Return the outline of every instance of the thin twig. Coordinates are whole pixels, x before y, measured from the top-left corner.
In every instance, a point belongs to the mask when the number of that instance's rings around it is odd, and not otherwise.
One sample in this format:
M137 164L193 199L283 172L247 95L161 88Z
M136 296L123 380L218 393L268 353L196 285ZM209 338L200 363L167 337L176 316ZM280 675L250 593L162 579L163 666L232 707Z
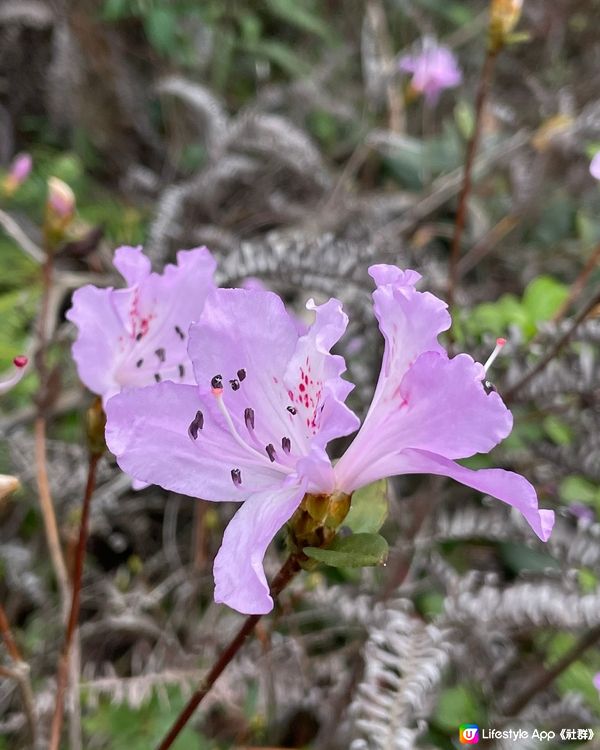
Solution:
M0 632L5 645L10 657L14 662L18 662L22 661L22 657L12 634L7 616L2 605L0 603Z
M81 589L85 552L87 543L91 500L96 482L96 473L100 455L92 453L89 459L88 473L80 520L79 534L74 567L71 603L67 625L65 640L57 671L55 708L51 728L51 734L49 750L58 750L64 714L65 692L68 684L70 656L79 618Z
M241 648L250 634L251 634L262 615L249 615L233 639L219 657L199 687L188 702L159 746L156 750L168 750L172 745L201 702L209 692L219 677ZM284 564L274 579L271 586L271 594L274 600L300 570L299 561L295 555L291 555Z
M488 96L498 52L490 47L487 52L481 74L476 98L474 130L467 147L463 178L462 188L459 196L458 205L455 221L455 230L451 248L448 299L449 307L453 304L458 277L457 273L460 256L461 244L466 218L467 205L472 186L472 170L482 132L484 108Z
M21 228L17 222L6 212L0 210L0 224L6 232L28 256L38 264L42 264L45 259L44 252L37 244L33 242Z
M562 349L570 340L577 328L600 303L600 291L590 299L590 300L575 318L571 326L546 355L538 363L504 394L503 399L507 402L513 399L517 392L520 390L545 369L550 362L559 354Z
M32 747L35 746L36 730L35 702L29 676L30 669L28 664L24 660L13 636L10 627L9 622L4 609L0 603L0 632L7 651L14 665L12 668L0 668L6 676L16 681L20 691L29 727L31 743Z
M563 319L568 310L571 306L579 297L585 287L587 281L594 270L600 263L600 243L590 257L579 275L571 286L568 297L560 307L554 316L552 321L557 322Z
M600 625L591 629L583 635L577 643L549 669L545 669L523 692L517 695L514 699L502 712L507 716L514 716L522 712L523 710L537 694L546 689L566 670L583 655L585 651L594 645L600 638Z
M69 587L68 576L60 543L60 537L50 489L47 471L46 438L46 421L44 417L38 416L35 421L34 429L35 445L36 475L40 506L52 565L59 588L62 612L66 615L66 606L69 596Z

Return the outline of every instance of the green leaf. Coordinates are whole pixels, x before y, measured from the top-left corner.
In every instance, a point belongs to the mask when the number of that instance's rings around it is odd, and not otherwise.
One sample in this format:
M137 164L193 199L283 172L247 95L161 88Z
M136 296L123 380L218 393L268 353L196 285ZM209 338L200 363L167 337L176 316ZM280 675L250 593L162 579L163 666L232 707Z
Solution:
M526 287L523 298L523 306L531 318L534 323L550 320L567 298L569 293L568 287L549 276L540 276L535 279Z
M375 533L379 531L386 519L388 512L387 480L383 479L373 483L353 493L350 510L344 521L343 525L351 529L355 534L362 533Z
M580 503L593 504L600 501L600 487L581 476L576 475L572 475L567 477L560 483L559 494L562 500L567 503L571 503L575 502Z
M378 534L361 533L346 537L337 537L329 547L325 549L313 547L304 547L304 552L308 557L333 567L360 567L380 565L384 563L387 558L389 548L385 539Z
M560 564L552 557L544 551L540 551L526 546L522 544L510 542L506 542L499 545L500 554L506 566L516 574L526 570L531 571L545 571L551 568L553 569L560 568Z
M477 697L471 689L465 686L455 686L447 689L441 694L434 717L437 724L455 733L459 725L463 723L482 723L483 710Z
M457 127L464 140L469 140L474 132L475 122L474 111L472 106L464 100L460 100L456 105L454 109L454 116Z
M543 425L545 431L551 439L556 445L568 445L572 443L573 439L573 434L568 424L563 420L553 415L548 415L544 420Z
M144 20L144 28L150 42L157 52L166 55L176 46L176 42L177 20L175 14L170 9L158 7L153 9Z

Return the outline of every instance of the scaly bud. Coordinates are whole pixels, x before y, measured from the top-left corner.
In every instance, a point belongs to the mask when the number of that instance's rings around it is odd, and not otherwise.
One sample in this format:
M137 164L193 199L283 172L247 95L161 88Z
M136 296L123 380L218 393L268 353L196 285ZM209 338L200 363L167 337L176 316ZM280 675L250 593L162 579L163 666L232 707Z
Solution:
M15 477L10 475L6 475L0 474L0 501L3 500L20 487L20 481Z
M45 233L49 246L52 248L62 240L66 231L74 218L76 201L75 196L71 188L63 181L55 177L50 177L48 181L48 193L46 206Z
M27 153L21 153L16 156L12 163L9 171L2 183L2 189L5 195L9 197L13 195L19 187L23 184L30 174L32 167L32 157Z
M522 13L523 0L492 0L490 13L489 36L489 43L492 50L497 52L506 44L519 21Z

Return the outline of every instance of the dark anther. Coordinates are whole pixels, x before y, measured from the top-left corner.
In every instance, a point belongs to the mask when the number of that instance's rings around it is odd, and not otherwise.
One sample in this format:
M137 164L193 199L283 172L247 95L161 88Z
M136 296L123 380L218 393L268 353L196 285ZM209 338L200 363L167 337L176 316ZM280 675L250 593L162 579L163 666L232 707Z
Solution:
M235 391L239 390L240 386L240 382L236 379L230 379L229 383L233 391Z
M136 337L135 337L138 342L142 339L143 335L141 332L137 334Z
M249 407L244 410L244 417L246 426L249 430L254 428L255 421L254 418L254 410Z
M223 389L222 375L219 374L214 376L211 380L211 387L214 389Z
M197 440L199 430L202 430L204 425L204 417L202 411L198 410L193 420L190 424L188 429L188 433L192 439Z
M274 444L268 444L265 449L269 458L271 462L275 462L275 449L273 445Z
M487 380L483 381L483 385L485 392L489 395L493 392L497 391L496 387L490 382L490 381Z
M296 408L292 406L288 406L287 409L287 410L290 414L295 415L297 412Z
M156 350L155 349L155 353L161 363L164 363L166 358L166 353L165 349L161 347Z
M233 469L232 468L231 473L232 480L235 486L241 486L242 482L241 473L240 469Z
M155 373L154 376L154 378L156 382L157 383L161 382L161 377L159 373Z
M181 328L177 325L175 327L175 331L176 333L182 341L185 337L185 335Z
M143 359L139 359L136 363L136 367L139 368L143 365Z
M180 378L183 378L185 374L185 368L183 364L179 364L178 367L179 374Z
M282 449L283 449L285 453L289 454L291 450L291 441L289 437L284 436L282 439Z
M245 379L247 374L245 369L242 368L237 371L237 375L240 382L241 382Z

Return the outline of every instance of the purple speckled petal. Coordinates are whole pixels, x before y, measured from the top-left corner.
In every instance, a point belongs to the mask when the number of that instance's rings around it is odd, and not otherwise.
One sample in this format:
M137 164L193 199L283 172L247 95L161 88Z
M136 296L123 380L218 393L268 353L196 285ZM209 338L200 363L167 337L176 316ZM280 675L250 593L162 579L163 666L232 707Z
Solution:
M223 385L222 401L237 432L250 444L266 455L270 452L276 465L295 470L298 459L309 454L314 446L323 446L330 439L354 431L358 424L355 416L342 404L351 386L341 379L340 374L344 369L343 358L329 354L328 350L344 329L346 320L336 300L317 308L317 318L305 336L299 338L297 327L278 296L270 292L257 290L219 289L208 299L200 321L191 327L189 351L200 390L205 393L210 392L212 378L220 375Z
M170 490L212 501L231 500L243 500L255 491L279 486L289 473L281 472L267 457L242 446L235 441L212 396L201 396L195 386L165 382L154 386L127 389L110 399L106 405L107 422L106 433L107 445L117 458L120 467L137 481L156 484ZM231 471L238 471L240 482L236 483ZM202 419L196 419L199 411Z
M250 496L237 512L225 530L222 544L214 562L215 590L215 601L224 603L244 614L265 614L273 609L273 604L263 567L263 559L268 546L279 530L289 519L299 505L305 492L304 485L293 484L270 491L259 492Z
M93 286L86 286L76 291L67 318L77 325L79 332L73 347L73 354L81 380L105 402L125 386L140 387L164 380L186 383L194 383L192 368L187 355L187 334L190 324L200 316L206 295L215 287L212 278L216 263L206 248L178 252L176 265L166 265L163 274L151 273L149 261L139 248L123 247L116 250L114 262L130 286L125 289L99 289Z

